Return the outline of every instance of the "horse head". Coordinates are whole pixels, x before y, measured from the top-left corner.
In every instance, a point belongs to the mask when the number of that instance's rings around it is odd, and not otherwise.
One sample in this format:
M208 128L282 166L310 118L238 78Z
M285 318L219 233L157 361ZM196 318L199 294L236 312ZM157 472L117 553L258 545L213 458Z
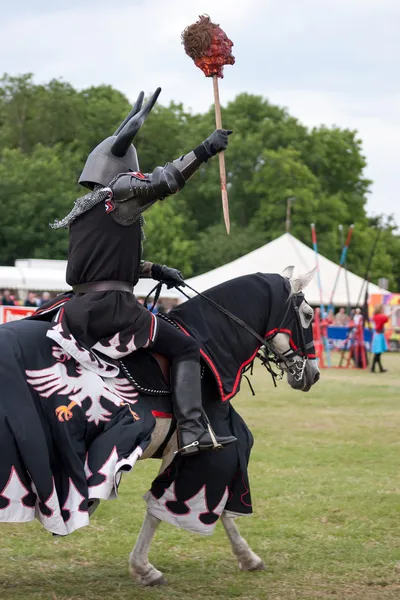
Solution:
M289 281L290 289L284 319L276 333L269 340L270 344L278 354L276 362L280 369L286 373L288 383L292 388L306 392L310 390L313 385L317 383L320 377L320 373L316 359L314 346L312 324L314 312L304 297L304 290L312 279L316 272L315 268L307 273L293 277L294 267L290 266L285 269L281 275Z

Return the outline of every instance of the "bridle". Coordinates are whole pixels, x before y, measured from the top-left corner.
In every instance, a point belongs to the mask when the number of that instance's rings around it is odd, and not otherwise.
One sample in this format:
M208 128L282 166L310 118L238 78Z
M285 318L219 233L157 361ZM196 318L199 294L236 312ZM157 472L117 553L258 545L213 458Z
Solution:
M204 299L222 313L253 336L259 343L263 351L257 353L257 357L270 374L276 387L276 380L282 379L285 371L293 376L296 381L301 381L305 370L308 359L308 347L312 344L306 344L298 306L297 303L299 299L305 299L303 293L290 294L290 288L288 292L287 307L279 327L270 335L265 338L261 336L250 326L241 319L204 294L196 290L186 283L185 286L196 294ZM294 316L294 326L297 331L299 342L299 348L290 348L286 351L281 353L273 346L271 342L282 329L284 324L288 318L291 310L293 310ZM153 303L151 310L153 309L158 299L161 292L162 283L158 283L150 292L145 301L146 306L148 298L155 292ZM179 285L173 286L188 299L190 298ZM271 365L275 365L279 371L277 374ZM296 361L293 359L299 357Z
M308 359L308 349L313 343L307 344L305 338L299 310L298 301L301 300L300 305L304 298L303 293L296 293L289 296L287 300L287 306L279 327L275 329L273 333L267 337L262 345L263 352L256 355L267 369L272 377L275 387L276 385L276 380L281 380L285 372L289 373L297 382L302 380ZM289 316L291 309L294 315L294 328L297 333L297 337L299 341L299 348L290 348L284 352L279 352L271 343L278 334L282 333L283 327ZM277 374L271 366L275 364L279 371Z

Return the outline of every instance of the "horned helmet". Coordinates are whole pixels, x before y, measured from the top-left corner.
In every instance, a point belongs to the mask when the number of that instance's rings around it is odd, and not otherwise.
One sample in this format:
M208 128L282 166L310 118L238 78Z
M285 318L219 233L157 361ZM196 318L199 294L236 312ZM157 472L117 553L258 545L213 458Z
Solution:
M143 108L144 91L140 93L134 105L129 113L114 133L114 134L101 142L89 155L79 179L79 183L84 186L93 189L96 184L107 186L118 174L131 171L139 171L138 159L136 149L132 142L155 104L161 91L161 87L157 89Z

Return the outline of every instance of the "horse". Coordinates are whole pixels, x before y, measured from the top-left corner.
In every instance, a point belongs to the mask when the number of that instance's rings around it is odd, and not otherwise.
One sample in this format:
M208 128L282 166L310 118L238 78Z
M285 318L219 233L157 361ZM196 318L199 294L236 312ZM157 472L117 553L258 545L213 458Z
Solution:
M61 344L54 343L55 311L62 310L62 301L45 314L0 326L0 429L1 449L6 450L0 456L0 521L25 522L36 518L55 535L65 535L88 524L101 500L116 497L122 473L131 470L138 459L157 458L162 460L160 471L146 495L147 509L139 535L129 558L129 568L132 578L143 587L166 584L165 576L149 562L148 556L152 539L160 522L164 521L195 533L210 535L220 519L242 571L257 571L265 568L264 561L254 553L238 531L234 518L253 512L247 470L253 439L251 433L229 401L239 392L242 376L258 357L275 379L286 372L288 385L306 393L320 378L314 352L311 325L314 313L302 294L316 270L293 279L293 267L289 267L281 274L257 274L240 277L222 284L178 306L167 315L159 315L201 342L203 407L211 425L217 435L235 435L238 441L220 452L209 450L188 458L177 453L177 438L169 385L169 365L164 357L152 355L148 350L137 350L121 359L118 365L98 356L89 356L87 351L67 338Z

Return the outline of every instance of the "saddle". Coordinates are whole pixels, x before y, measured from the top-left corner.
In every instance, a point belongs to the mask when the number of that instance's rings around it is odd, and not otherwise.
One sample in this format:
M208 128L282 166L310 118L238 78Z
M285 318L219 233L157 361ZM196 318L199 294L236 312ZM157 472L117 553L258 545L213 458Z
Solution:
M134 352L126 356L119 361L123 372L132 382L138 391L145 395L168 395L171 393L170 384L170 362L166 356L157 353L153 353L145 349L139 349Z
M143 394L155 396L169 395L171 393L170 386L170 363L166 356L143 349L138 349L133 353L125 357L119 362L122 370L127 377L135 386L137 390ZM53 318L64 303L68 301L71 294L67 293L57 298L51 300L37 311L31 316L26 318L29 320L37 320L51 322Z

